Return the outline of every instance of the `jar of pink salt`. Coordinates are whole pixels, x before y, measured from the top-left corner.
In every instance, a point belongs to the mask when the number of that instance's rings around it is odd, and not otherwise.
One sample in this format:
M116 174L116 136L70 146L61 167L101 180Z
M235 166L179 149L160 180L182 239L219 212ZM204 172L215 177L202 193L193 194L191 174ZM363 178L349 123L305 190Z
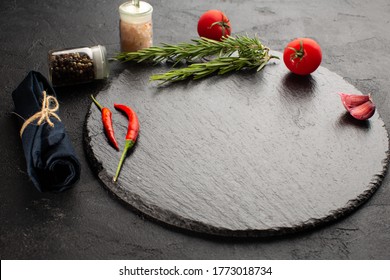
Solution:
M153 33L152 28L152 17L153 7L149 3L142 1L134 1L127 2L119 6L120 22L120 38L121 50L126 52L135 51L152 46Z

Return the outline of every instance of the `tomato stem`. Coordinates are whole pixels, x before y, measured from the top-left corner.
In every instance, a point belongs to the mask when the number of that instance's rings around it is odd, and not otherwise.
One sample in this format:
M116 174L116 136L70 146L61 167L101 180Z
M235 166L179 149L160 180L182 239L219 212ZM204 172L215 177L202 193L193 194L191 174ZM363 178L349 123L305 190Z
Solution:
M287 47L290 49L294 51L294 53L292 53L290 59L291 57L291 61L292 61L298 58L299 58L300 62L303 58L304 56L304 51L303 40L300 40L300 49L298 50L292 47Z
M219 25L221 27L222 35L220 40L222 40L224 36L225 38L226 33L227 32L225 31L230 29L229 20L221 11L221 20L219 21L217 21L210 25L209 29L212 29L215 25Z

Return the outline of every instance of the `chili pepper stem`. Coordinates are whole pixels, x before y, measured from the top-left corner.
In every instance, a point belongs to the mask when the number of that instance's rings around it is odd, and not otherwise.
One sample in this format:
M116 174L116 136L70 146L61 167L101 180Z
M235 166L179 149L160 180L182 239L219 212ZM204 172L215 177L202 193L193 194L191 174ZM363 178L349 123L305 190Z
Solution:
M92 96L94 95L91 95L91 97L93 101L96 105L96 107L97 105L99 109L102 110L103 108L101 104Z
M126 157L128 150L136 143L132 140L129 139L125 141L125 146L121 157L117 168L116 173L113 179L114 184L117 180L119 176L119 174L121 170L123 163Z

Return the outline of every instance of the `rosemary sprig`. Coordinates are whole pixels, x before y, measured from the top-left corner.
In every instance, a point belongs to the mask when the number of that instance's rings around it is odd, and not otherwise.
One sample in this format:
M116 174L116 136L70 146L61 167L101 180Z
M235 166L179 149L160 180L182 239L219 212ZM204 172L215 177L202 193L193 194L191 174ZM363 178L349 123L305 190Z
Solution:
M240 53L250 50L256 52L262 52L265 48L257 37L252 38L245 36L237 36L235 37L231 36L226 38L222 41L217 41L205 38L195 39L191 41L194 43L180 43L176 45L164 44L160 47L153 47L147 48L134 52L122 52L115 56L115 59L126 62L130 61L141 62L151 62L158 63L167 60L173 61L176 64L182 60L191 61L198 60L213 55L217 55L220 57L228 57L237 51Z
M194 43L180 43L177 45L164 44L160 47L152 47L143 49L136 52L121 52L114 58L121 61L150 62L159 63L165 60L174 62L174 66L183 60L193 63L186 67L172 70L165 73L152 75L150 80L154 81L159 80L163 83L180 81L191 77L195 79L199 79L215 73L221 75L233 71L238 71L242 69L250 69L257 68L258 72L267 64L269 60L277 57L269 54L269 48L263 45L257 37L252 38L245 36L230 36L221 41L217 41L205 38L195 39L191 41ZM198 61L209 56L216 56L216 58L202 62Z
M187 67L176 69L171 70L165 73L151 75L150 80L153 81L162 81L161 84L170 82L174 82L184 80L192 77L195 80L200 79L215 73L222 75L229 72L234 71L238 71L244 69L252 69L257 68L257 72L264 68L267 63L271 58L276 58L273 56L269 56L268 54L263 57L259 59L248 58L244 57L219 57L210 61L202 63L197 63L191 64Z

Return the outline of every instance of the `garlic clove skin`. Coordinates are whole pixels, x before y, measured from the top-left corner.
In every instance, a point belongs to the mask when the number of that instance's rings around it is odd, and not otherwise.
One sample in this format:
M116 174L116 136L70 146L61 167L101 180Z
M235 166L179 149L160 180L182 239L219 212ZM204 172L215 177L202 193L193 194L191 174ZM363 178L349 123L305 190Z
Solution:
M355 118L359 120L366 120L373 116L375 112L376 108L375 104L370 100L358 106L354 107L347 111Z
M345 108L349 111L353 108L363 104L364 103L371 100L370 96L368 95L359 95L342 93L338 93L340 96L343 104Z

